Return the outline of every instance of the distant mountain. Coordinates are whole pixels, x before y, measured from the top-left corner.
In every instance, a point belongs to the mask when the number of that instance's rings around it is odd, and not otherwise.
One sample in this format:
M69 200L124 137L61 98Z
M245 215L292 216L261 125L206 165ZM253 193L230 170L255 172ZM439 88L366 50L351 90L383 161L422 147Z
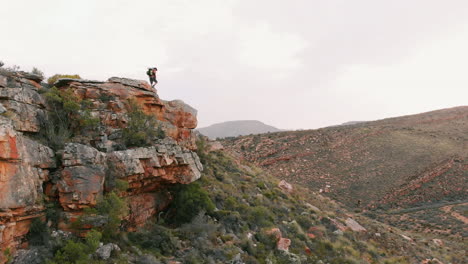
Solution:
M210 126L197 129L200 133L210 138L220 138L242 136L240 135L260 134L270 132L277 132L281 130L272 126L268 125L256 120L240 120L236 121L229 121L221 123L214 124Z

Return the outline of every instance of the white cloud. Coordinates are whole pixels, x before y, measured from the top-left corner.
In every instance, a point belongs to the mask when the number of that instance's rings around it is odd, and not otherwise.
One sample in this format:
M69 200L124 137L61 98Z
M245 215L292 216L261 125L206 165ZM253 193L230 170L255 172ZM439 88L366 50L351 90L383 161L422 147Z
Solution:
M369 118L382 118L386 116L393 116L427 111L466 104L468 96L468 76L465 72L468 68L468 50L463 47L468 47L468 24L449 33L438 36L434 40L423 46L409 57L397 64L385 65L352 65L330 85L334 95L338 98L354 98L350 101L343 103L349 107L354 107L364 118L366 111ZM381 109L382 111L369 111L369 109Z
M158 89L162 99L180 98L198 108L200 125L235 119L258 119L283 128L309 128L334 124L350 120L364 120L466 104L466 53L468 25L468 3L464 0L397 0L387 1L365 0L346 1L274 0L170 0L90 0L74 1L52 0L33 1L19 0L12 1L0 0L3 4L0 13L1 34L0 57L7 65L16 64L29 71L34 65L49 75L57 73L77 73L86 78L101 79L116 76L145 79L146 66L158 66Z
M254 67L264 70L293 70L303 65L303 63L299 55L307 46L307 42L300 36L286 32L281 32L275 31L265 22L259 22L254 25L245 26L240 30L239 35L240 46L238 52L240 63L247 66ZM273 76L280 76L285 73L279 72L275 72Z

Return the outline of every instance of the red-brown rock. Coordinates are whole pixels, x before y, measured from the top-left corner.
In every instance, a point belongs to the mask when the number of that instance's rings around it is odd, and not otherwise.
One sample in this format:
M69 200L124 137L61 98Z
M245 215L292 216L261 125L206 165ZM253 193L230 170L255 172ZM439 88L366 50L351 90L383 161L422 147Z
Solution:
M290 244L291 246L291 240L286 238L280 238L277 243L277 249L279 250L288 251L289 249Z
M4 250L9 247L13 250L20 245L22 239L28 232L32 219L42 216L44 208L42 204L42 182L47 179L48 175L46 168L51 168L55 167L54 154L51 149L25 137L15 130L11 121L4 117L0 116L0 227L0 250ZM0 263L3 261L0 256Z
M87 80L60 79L55 85L61 89L71 89L79 98L90 100L93 104L91 111L93 116L99 117L102 123L107 126L106 132L106 136L110 136L115 130L125 127L127 120L126 114L129 109L129 100L133 100L142 107L143 111L147 114L154 115L160 122L161 128L165 131L166 135L176 140L178 144L192 150L196 149L195 138L193 130L197 125L197 111L180 100L168 101L164 101L159 98L155 91L147 82L122 78L113 77L106 82L91 81Z

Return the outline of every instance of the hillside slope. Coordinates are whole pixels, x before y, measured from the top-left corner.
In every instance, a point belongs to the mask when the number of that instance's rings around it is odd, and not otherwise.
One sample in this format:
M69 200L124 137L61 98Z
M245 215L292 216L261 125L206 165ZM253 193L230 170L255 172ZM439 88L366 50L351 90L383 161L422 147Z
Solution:
M256 134L260 134L270 132L277 132L281 130L279 129L265 124L259 121L253 120L241 120L237 121L231 121L220 123L214 124L210 126L202 128L197 129L200 133L208 137L213 139L217 138L234 137L244 135Z
M393 118L347 126L332 127L315 130L275 133L266 135L246 136L233 139L227 139L222 142L226 148L239 157L254 162L279 178L307 186L314 191L320 191L352 208L376 209L399 208L410 208L443 201L463 200L467 198L468 182L468 106L463 106L415 115Z

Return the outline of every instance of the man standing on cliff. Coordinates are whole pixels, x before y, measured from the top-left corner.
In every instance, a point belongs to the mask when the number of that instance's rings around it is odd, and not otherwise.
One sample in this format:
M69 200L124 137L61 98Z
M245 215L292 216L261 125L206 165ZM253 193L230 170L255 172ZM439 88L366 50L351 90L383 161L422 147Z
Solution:
M147 74L149 77L151 86L154 88L154 87L157 83L156 76L157 68L155 67L153 68L149 68L147 72Z

